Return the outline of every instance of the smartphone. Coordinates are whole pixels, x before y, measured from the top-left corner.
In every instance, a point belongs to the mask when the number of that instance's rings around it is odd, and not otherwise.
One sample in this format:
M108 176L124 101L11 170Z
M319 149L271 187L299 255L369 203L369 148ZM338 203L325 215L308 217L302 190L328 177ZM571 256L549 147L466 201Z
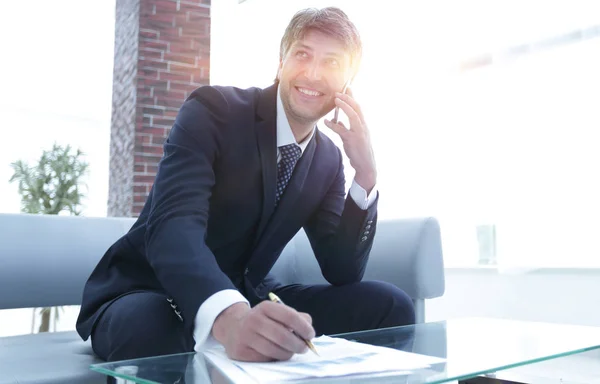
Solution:
M336 123L338 122L339 114L339 107L337 106L335 107L334 116L332 122L332 123ZM345 94L350 84L351 80L350 78L345 84L343 89L341 93Z

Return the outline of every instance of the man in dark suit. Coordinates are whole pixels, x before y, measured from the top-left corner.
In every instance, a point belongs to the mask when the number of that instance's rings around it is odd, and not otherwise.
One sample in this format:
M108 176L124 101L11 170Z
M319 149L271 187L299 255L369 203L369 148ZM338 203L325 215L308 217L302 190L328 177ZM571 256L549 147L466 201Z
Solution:
M87 281L76 329L85 341L90 336L95 353L108 361L200 350L209 337L223 344L231 358L253 361L282 360L306 351L306 346L290 329L307 340L318 334L330 334L414 323L414 312L410 298L398 288L387 283L362 281L377 224L376 169L365 118L351 91L339 93L355 74L362 52L360 38L354 26L340 9L304 10L294 15L281 41L280 64L275 84L265 89L209 86L199 88L185 101L168 136L152 190L138 219L130 231L110 247ZM330 284L281 286L268 274L286 244L302 228L306 231L323 274ZM317 121L337 106L348 116L349 126L326 120L325 125L341 137L345 153L356 173L347 197L341 150L315 126ZM287 304L275 304L265 299L272 290Z

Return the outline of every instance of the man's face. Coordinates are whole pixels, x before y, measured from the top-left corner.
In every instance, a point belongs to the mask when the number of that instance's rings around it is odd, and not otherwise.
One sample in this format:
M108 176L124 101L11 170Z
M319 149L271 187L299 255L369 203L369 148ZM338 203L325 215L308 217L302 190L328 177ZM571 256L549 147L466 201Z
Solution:
M295 42L290 48L280 64L279 69L280 90L282 100L288 119L301 124L314 123L324 116L334 108L335 92L341 92L350 74L350 56L345 50L343 44L336 39L316 30L310 30L305 34L304 38Z

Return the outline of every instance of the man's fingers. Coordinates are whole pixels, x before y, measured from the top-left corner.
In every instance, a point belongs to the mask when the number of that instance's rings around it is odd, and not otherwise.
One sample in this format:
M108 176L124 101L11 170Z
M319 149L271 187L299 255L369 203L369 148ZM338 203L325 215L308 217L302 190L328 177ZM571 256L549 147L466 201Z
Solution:
M257 331L261 336L273 343L281 347L282 349L291 353L301 353L305 351L306 347L305 343L286 326L267 317L264 317Z
M257 352L261 355L268 357L275 360L288 360L294 355L295 351L290 351L286 349L282 346L268 339L262 334L256 334L251 343L251 348Z
M293 331L302 338L306 339L310 339L314 338L315 333L311 323L308 322L294 309L285 305L269 302L264 302L263 309L268 317L282 326Z
M315 336L315 332L313 327L311 323L307 322L305 318L298 313L293 318L286 322L287 326L292 330L300 337L305 340L312 340Z
M249 346L244 346L231 353L228 351L226 351L228 356L229 357L234 360L242 361L255 362L269 362L274 360L274 358L263 354L257 351Z
M348 88L346 93L343 98L343 99L347 102L355 109L357 113L360 117L362 122L365 123L364 116L362 109L360 105L356 100L353 94L352 88Z
M300 312L299 311L299 315L303 317L308 323L312 325L312 318L308 313Z
M352 92L351 88L348 88L345 94L341 93L336 93L336 97L347 103L356 113L361 122L364 123L364 118L363 114L362 109L359 104L355 99Z
M263 321L255 318L250 326L242 330L237 343L233 347L225 350L231 358L244 361L261 361L286 360L293 356L294 352L286 349L284 344L280 344L267 339L264 334L268 331L272 334L277 333L270 328L264 331ZM259 316L266 319L264 315ZM292 333L284 329L288 333Z
M276 360L288 360L296 353L306 353L308 349L303 339L314 337L314 331L311 324L312 320L308 314L300 313L288 306L267 301L263 301L244 315L234 331L225 341L226 353L230 358L243 361L253 361L260 362Z
M324 121L325 125L336 133L341 137L343 138L344 136L348 131L342 122L333 123L332 121L325 119Z
M362 126L362 120L356 111L345 101L339 96L335 98L335 104L342 109L349 119L351 128L358 127ZM337 94L343 97L345 95Z

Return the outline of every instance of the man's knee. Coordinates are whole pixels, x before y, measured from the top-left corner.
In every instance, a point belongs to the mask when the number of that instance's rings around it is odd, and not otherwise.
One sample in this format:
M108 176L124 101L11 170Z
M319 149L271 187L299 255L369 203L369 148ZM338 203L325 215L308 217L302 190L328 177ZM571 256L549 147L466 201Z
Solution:
M189 352L193 350L192 335L187 333L184 324L175 313L164 296L153 293L130 294L118 300L109 307L103 316L104 326L98 324L100 330L94 333L92 342L98 344L98 350L104 351L102 358L108 361L113 361L170 354Z
M380 321L379 328L407 325L415 324L415 308L412 300L403 290L392 284L379 281L365 281L360 284L372 299L372 303L368 306L380 316Z

